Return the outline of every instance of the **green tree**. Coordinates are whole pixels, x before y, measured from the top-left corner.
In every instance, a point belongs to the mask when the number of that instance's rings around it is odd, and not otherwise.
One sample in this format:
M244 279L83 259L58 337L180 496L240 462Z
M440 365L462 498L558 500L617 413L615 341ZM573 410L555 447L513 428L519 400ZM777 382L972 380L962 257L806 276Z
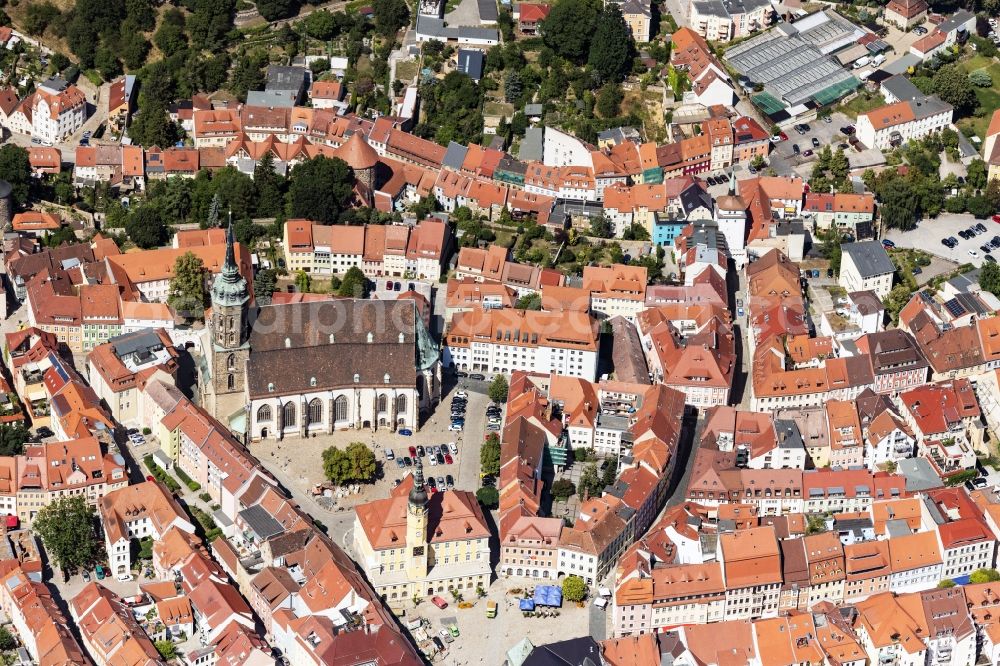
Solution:
M150 203L131 210L125 224L125 230L130 239L139 247L143 249L150 249L164 245L167 239L168 230L157 208Z
M880 177L876 191L880 201L880 209L883 223L886 228L907 231L915 228L919 210L919 200L912 186L911 181L893 172L886 172L888 177Z
M50 504L39 511L32 525L33 531L40 536L50 560L63 570L65 576L70 576L80 569L86 569L98 561L101 549L95 530L95 512L83 496L65 496L56 499Z
M991 262L984 262L979 272L979 281L981 288L996 295L1000 296L1000 266Z
M595 108L602 118L611 118L616 117L620 114L620 109L624 96L621 87L614 82L609 82L600 89L597 94Z
M588 588L585 582L581 577L574 575L569 575L564 578L562 584L562 591L563 597L566 601L575 602L583 601L586 597L588 592Z
M515 71L509 71L505 73L504 82L504 97L507 102L513 104L518 104L524 91L523 81L519 72Z
M175 644L170 640L159 640L154 642L154 646L161 658L167 661L175 659L177 655L177 650Z
M314 39L323 40L329 40L336 34L337 24L333 14L326 10L314 11L305 18L301 24L306 34Z
M977 87L987 88L992 86L992 78L986 70L982 69L972 71L968 76L970 83Z
M610 219L604 215L591 218L590 221L589 235L598 238L610 238L612 234L612 227Z
M298 11L299 4L298 0L257 0L255 4L261 15L269 22L291 17Z
M480 504L487 509L495 509L499 503L499 491L494 487L486 486L479 488L476 492L476 497Z
M168 304L178 312L189 318L199 317L204 311L206 294L205 289L205 268L202 259L189 250L176 258L174 266L174 275L169 284Z
M940 581L937 585L937 589L947 589L955 587L956 585L955 581L950 579L945 579Z
M0 179L7 181L12 187L12 199L16 206L21 207L26 206L29 196L31 181L31 170L29 156L27 150L10 142L0 147Z
M569 479L561 478L552 483L551 489L551 494L555 499L564 501L574 494L576 493L576 487Z
M258 162L255 168L253 180L256 189L257 217L276 217L281 213L283 205L283 178L275 172L273 154L268 151Z
M970 583L975 584L994 582L1000 581L1000 572L993 568L980 568L970 574Z
M61 16L59 9L51 2L46 1L28 3L23 25L25 31L32 35L42 35L47 27Z
M348 165L338 158L328 158L322 155L299 164L292 170L288 195L289 209L289 216L295 218L307 218L325 224L333 224L348 205L352 194L354 179L353 173Z
M245 103L248 90L261 89L265 83L263 69L268 61L267 53L261 49L256 49L238 58L229 83L229 91Z
M126 67L130 70L136 70L142 67L145 62L150 50L150 44L142 34L136 30L127 30L123 29L118 42L118 51Z
M597 0L562 0L553 6L547 18L541 23L540 30L545 44L559 55L578 64L584 64L589 53L591 41L596 29L601 6Z
M501 404L506 402L509 388L507 380L503 374L497 374L492 381L488 389L488 396L493 403Z
M125 10L127 19L134 27L138 31L148 32L154 28L156 23L156 15L151 5L149 0L126 0L125 5Z
M415 128L416 134L433 140L442 145L446 145L451 141L467 144L476 142L481 138L482 126L482 95L479 86L467 76L457 71L451 71L443 79L433 79L423 84L420 89L422 106L425 113L425 120Z
M272 295L276 289L277 283L277 272L273 269L263 269L256 272L254 278L253 289L255 298L259 305L264 305L270 304Z
M153 103L142 107L140 111L133 115L129 131L129 135L135 143L147 148L154 146L165 147L172 146L180 137L177 126L169 119L166 106L158 103Z
M972 112L976 108L977 99L969 78L961 68L955 64L942 66L933 76L933 90L941 99L951 104L958 115L965 115Z
M593 68L602 80L617 82L623 80L631 68L634 51L630 30L626 24L618 5L614 3L607 3L597 18L597 25L591 42L588 59L589 66Z
M24 449L24 445L30 437L30 432L23 422L16 422L11 424L6 424L0 425L0 456L10 457L22 454Z
M515 305L515 309L528 310L532 310L536 311L541 310L541 294L535 292L527 294L518 299Z
M311 290L311 276L303 270L298 270L295 275L295 285L298 292L307 293Z
M330 447L325 450L322 455L324 475L337 485L344 485L355 482L369 482L374 480L377 466L374 453L363 442L353 442L345 449L339 449L335 447Z
M578 483L578 490L584 492L587 497L599 497L603 491L604 485L603 481L598 472L597 465L592 463L585 466Z
M368 280L357 266L352 266L343 276L337 292L338 296L353 298L367 298L369 291L369 284Z
M139 544L140 546L138 554L138 558L144 560L152 560L153 546L154 542L152 537L145 537L140 540Z
M164 13L163 20L159 28L154 35L153 41L156 45L167 58L187 48L187 38L184 32L185 21L184 14L176 8L171 8Z
M410 18L409 9L405 0L374 0L373 7L376 30L381 34L388 37L394 35L403 27L409 24Z
M987 197L980 195L967 197L966 203L966 207L969 213L973 214L977 219L985 219L998 210L992 205Z
M489 433L481 446L480 452L481 468L482 473L488 475L495 476L499 473L500 465L500 443L499 436L495 433Z
M898 320L899 313L904 306L908 303L912 295L910 288L905 284L897 284L890 292L888 296L884 301L885 309L891 320L895 324Z
M17 642L15 638L6 627L0 626L0 651L6 652L17 648Z

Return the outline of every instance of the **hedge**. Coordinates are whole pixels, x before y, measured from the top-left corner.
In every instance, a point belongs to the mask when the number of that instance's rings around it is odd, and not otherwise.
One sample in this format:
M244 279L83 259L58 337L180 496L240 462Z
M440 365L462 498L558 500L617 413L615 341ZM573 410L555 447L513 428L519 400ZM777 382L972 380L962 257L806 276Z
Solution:
M175 467L175 473L188 488L193 492L198 492L201 488L200 484L191 479L191 478L178 467Z
M150 473L156 480L166 485L171 492L175 492L180 489L180 485L156 463L151 455L145 455L143 461Z

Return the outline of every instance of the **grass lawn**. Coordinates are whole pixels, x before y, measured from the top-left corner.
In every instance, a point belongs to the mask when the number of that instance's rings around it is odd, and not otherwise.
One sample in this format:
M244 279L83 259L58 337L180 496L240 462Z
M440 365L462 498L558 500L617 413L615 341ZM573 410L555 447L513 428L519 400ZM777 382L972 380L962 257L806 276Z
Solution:
M412 82L419 72L419 64L417 60L408 60L398 62L396 68L396 78L406 83Z
M881 94L862 91L855 98L842 105L837 109L853 119L856 119L858 115L879 107L885 105L885 101Z
M1000 108L1000 64L993 59L979 55L959 63L960 67L968 73L979 70L986 71L992 79L994 85L989 88L974 88L980 111L982 115L959 120L957 124L964 133L975 135L982 139L985 135L993 110Z
M512 117L514 112L513 105L497 101L487 101L484 105L484 115L502 115L509 118Z

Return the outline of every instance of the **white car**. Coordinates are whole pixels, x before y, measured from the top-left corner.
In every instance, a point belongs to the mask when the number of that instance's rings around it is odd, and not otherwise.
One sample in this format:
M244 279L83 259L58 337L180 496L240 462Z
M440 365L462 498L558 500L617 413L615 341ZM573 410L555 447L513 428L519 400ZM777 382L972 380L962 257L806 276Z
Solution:
M438 464L435 456L431 455L426 457L427 458L431 466L435 466Z
M385 456L387 460L392 460L395 458L394 451L391 449L385 449Z
M968 253L971 257L975 258L979 256L979 253L975 250L970 249L969 251L968 249Z
M458 454L458 448L455 442L450 442L449 445L448 445L453 455L454 454Z
M455 424L451 424L449 427L449 431L460 431L463 429L461 425Z
M465 390L460 390L455 393L455 397L462 398L467 398L468 394Z

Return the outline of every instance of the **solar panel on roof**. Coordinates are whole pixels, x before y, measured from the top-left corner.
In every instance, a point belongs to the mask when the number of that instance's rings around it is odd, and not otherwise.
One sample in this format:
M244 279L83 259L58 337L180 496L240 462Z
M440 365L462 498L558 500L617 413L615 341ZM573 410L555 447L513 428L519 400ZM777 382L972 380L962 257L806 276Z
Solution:
M960 316L966 312L966 310L962 304L958 300L953 298L945 302L945 307L952 316L956 317Z

